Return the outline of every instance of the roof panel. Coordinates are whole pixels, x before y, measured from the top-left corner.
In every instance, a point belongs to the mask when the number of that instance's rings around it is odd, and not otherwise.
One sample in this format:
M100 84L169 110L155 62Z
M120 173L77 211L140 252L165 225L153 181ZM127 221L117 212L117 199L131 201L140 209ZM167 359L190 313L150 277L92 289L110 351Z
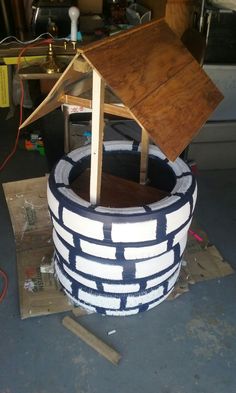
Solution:
M153 141L157 142L160 148L170 160L175 160L201 128L215 108L216 104L222 97L211 81L198 65L195 61L193 61L173 78L167 82L157 91L150 95L144 100L132 108L132 112L147 131Z
M192 57L175 34L170 29L163 19L137 28L131 29L125 34L119 34L111 40L105 40L89 48L84 50L83 55L90 63L102 76L122 100L125 105L131 108L158 88L170 78L171 78L192 61Z
M169 159L173 160L181 153L208 118L222 99L222 95L179 39L162 19L153 21L91 44L78 51L88 62L104 79L107 85L111 87L114 92L129 110L139 124L146 129L152 139L162 150ZM49 112L60 105L60 96L71 90L74 82L85 76L74 70L75 57L65 71L48 96L25 122L22 126L26 125Z
M152 139L162 150L169 159L174 160L183 150L206 121L223 97L196 61L183 45L177 36L173 33L164 20L157 20L137 28L130 30L124 34L120 34L110 39L101 41L84 50L83 55L93 67L97 70L126 106L130 109L138 123L146 129Z

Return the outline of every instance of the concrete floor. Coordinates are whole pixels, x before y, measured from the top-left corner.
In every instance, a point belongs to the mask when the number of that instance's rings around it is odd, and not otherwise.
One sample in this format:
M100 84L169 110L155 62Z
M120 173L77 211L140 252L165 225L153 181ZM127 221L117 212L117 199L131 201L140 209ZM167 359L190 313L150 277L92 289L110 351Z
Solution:
M236 274L217 280L213 280L191 286L191 291L171 302L166 301L151 311L132 317L120 318L93 315L81 317L80 322L119 351L123 355L119 366L114 366L96 353L78 338L64 328L61 323L64 314L33 318L22 321L19 316L19 311L14 238L2 188L0 188L0 267L6 271L9 277L9 288L6 298L0 305L0 393L144 393L224 393L235 393L236 389L236 305ZM199 193L196 216L201 226L207 231L209 238L218 248L226 260L236 268L236 248L235 244L236 222L236 170L200 172L198 176ZM35 152L30 153L19 149L0 176L1 183L5 182L41 176L48 170L46 159ZM1 162L13 143L17 118L5 121L6 111L1 110L1 135L0 152ZM116 334L108 336L106 332L116 329Z

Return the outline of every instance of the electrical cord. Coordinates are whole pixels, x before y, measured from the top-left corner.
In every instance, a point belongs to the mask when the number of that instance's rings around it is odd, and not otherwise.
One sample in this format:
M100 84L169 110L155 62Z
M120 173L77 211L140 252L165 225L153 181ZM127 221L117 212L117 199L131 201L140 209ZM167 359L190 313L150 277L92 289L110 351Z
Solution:
M19 124L17 133L14 146L12 150L2 163L0 166L0 171L2 171L5 166L15 153L17 149L20 133L20 127L22 123L23 116L23 112L24 92L24 87L22 79L20 79L21 95L20 103L20 107ZM52 41L51 37L50 39L46 39L38 43L31 45L33 44L28 45L22 49L20 53L19 53L17 65L17 71L19 71L21 58L24 52L28 49L35 46L44 44L48 44L52 42Z
M6 165L7 163L12 157L15 153L17 149L20 133L20 127L22 123L23 109L24 93L24 89L22 80L20 79L21 92L20 107L20 117L18 129L16 137L14 146L12 150L2 163L0 166L0 171L2 171Z
M2 163L0 166L0 170L1 172L7 163L15 153L17 149L20 133L20 127L22 123L23 115L24 90L23 82L20 78L21 94L20 105L20 109L19 124L17 133L14 146L12 150ZM0 268L0 276L3 280L3 282L4 282L2 291L0 294L0 303L2 302L6 295L8 287L8 277L6 273L2 270ZM17 71L19 71L20 65L20 61L23 54L27 49L33 46L36 46L37 44L33 44L35 45L30 44L23 48L19 54L18 58L17 67ZM53 39L48 39L40 42L38 45L41 45L42 43L47 44L51 43Z
M3 301L6 295L8 287L8 277L6 273L2 270L0 268L0 277L2 277L4 282L2 292L0 294L0 304Z
M16 42L22 45L26 45L35 43L36 42L41 39L45 36L49 36L50 38L54 40L55 38L49 32L46 32L39 35L39 36L32 40L27 41L23 41L19 40L16 36L8 36L3 39L0 41L0 45L10 45ZM56 38L58 40L69 40L68 36L66 39L66 37L64 38ZM9 40L10 39L14 39L13 41L7 42L5 42Z

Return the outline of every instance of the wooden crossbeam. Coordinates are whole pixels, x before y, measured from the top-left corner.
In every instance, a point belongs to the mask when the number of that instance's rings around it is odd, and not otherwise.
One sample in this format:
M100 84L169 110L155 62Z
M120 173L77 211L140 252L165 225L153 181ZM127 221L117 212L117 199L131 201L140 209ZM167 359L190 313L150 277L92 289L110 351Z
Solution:
M134 119L130 112L126 107L122 106L116 104L104 103L104 112L110 114L130 119ZM75 97L70 95L63 94L59 99L60 103L65 104L82 106L86 108L91 108L92 110L92 100L84 98L79 97Z

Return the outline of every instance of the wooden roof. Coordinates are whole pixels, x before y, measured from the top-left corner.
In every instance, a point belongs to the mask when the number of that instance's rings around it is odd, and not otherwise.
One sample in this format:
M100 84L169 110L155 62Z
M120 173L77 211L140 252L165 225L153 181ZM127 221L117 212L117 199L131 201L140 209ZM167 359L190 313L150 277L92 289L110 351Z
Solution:
M102 77L119 98L133 118L146 130L151 138L161 149L169 159L174 160L180 154L203 125L222 99L222 95L203 70L177 37L168 26L164 20L154 20L154 21L86 46L81 52L83 57ZM60 105L58 92L64 89L65 81L71 74L74 82L76 77L74 68L70 65L50 94L53 100L59 102L56 106ZM53 107L51 99L49 108L48 103L43 102L37 112L37 118L48 112ZM30 119L23 124L23 126L36 118L34 112ZM78 79L82 77L79 73Z

